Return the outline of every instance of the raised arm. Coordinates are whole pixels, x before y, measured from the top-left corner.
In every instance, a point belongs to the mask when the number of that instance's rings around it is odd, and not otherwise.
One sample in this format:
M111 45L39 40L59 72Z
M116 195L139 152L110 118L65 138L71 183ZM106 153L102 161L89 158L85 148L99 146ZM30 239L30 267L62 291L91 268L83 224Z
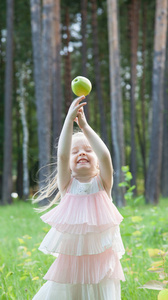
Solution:
M84 113L83 108L81 108L78 113L76 120L76 121L86 137L90 144L93 150L96 154L98 158L99 162L100 174L102 180L105 188L108 194L110 195L113 182L113 169L111 157L110 153L107 147L103 141L102 140L90 126L87 122Z
M73 101L70 107L63 126L59 139L57 153L57 158L58 178L58 186L61 193L63 193L63 192L67 186L71 178L70 165L70 155L72 138L73 128L73 123L75 118L76 118L78 110L83 107L86 103L87 102L80 103L85 97L86 96L81 96Z

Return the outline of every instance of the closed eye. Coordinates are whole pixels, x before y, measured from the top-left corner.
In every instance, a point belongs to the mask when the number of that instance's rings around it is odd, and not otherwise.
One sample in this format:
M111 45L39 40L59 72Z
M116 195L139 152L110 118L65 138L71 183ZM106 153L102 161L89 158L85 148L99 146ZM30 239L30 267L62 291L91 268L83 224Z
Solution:
M92 152L92 149L86 149L86 152Z
M77 154L79 152L77 151L73 151L72 154Z

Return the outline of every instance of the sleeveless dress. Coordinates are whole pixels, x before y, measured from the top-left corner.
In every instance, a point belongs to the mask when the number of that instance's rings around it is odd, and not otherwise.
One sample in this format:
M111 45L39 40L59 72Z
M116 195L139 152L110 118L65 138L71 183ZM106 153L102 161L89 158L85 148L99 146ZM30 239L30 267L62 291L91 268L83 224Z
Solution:
M33 300L121 300L121 295L120 280L125 281L125 279L120 262L121 257L125 252L120 233L119 225L123 218L107 194L103 187L100 177L96 176L89 183L81 183L73 177L71 181L66 193L56 207L44 214L41 218L44 222L52 226L42 242L39 249L46 254L51 254L57 257L44 277L47 281L33 298Z

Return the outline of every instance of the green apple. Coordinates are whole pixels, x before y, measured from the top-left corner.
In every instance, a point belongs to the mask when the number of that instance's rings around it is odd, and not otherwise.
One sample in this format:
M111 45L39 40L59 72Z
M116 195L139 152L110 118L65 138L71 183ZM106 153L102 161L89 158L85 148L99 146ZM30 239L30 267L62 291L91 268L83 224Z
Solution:
M167 300L168 298L168 289L164 289L160 291L158 295L158 300Z
M78 76L72 80L71 85L72 90L74 94L78 96L83 96L81 95L87 96L90 92L92 88L92 84L91 84L90 80L85 77L81 76Z

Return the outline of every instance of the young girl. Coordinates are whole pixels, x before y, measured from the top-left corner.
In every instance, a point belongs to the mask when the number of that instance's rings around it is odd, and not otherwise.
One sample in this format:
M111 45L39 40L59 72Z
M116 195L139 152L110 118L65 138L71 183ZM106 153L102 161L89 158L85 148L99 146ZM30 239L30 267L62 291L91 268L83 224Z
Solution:
M39 249L45 253L49 253L58 256L44 277L47 281L33 298L33 300L121 300L120 280L125 280L120 261L121 258L124 253L124 249L120 234L119 225L123 218L122 217L113 203L111 197L111 192L113 181L113 169L110 154L106 146L100 138L88 124L84 115L83 106L87 104L86 102L80 103L86 97L82 96L73 101L66 117L58 143L57 162L58 177L57 178L58 187L61 194L61 201L57 206L42 216L41 219L52 227L40 245ZM82 131L73 135L73 126L74 120ZM43 193L44 198L47 196Z

